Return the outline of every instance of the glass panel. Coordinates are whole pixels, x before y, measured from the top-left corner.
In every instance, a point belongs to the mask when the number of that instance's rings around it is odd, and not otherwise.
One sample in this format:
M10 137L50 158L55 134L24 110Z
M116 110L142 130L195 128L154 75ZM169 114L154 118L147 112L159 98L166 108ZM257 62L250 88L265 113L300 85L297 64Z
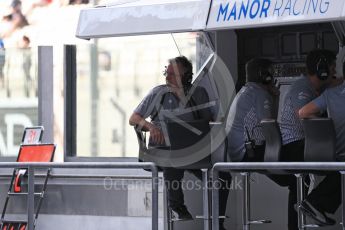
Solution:
M338 53L339 47L339 43L334 32L327 32L323 33L323 48L326 49L330 50L336 53Z
M301 52L302 54L306 54L312 50L316 48L316 34L312 33L304 33L300 35Z
M245 40L244 44L245 46L244 48L245 52L245 56L248 57L254 57L259 55L260 51L260 46L258 44L258 38L256 37L246 37Z
M277 38L273 35L269 35L271 36L266 36L262 38L262 55L266 57L276 57L277 55Z
M286 34L282 36L282 55L296 55L297 53L296 36L295 34Z
M22 139L24 128L28 126L34 126L38 125L38 109L37 86L37 47L31 47L33 48L10 49L0 49L0 156L17 156L20 144Z
M181 55L185 56L192 61L195 73L197 72L196 63L196 40L201 39L197 33L183 33L171 35L169 34L97 39L96 44L78 45L77 50L77 144L77 156L117 157L137 157L138 153L137 139L133 128L128 125L129 117L145 95L155 86L166 83L162 72L168 64L168 59ZM205 42L203 53L207 56L211 52Z

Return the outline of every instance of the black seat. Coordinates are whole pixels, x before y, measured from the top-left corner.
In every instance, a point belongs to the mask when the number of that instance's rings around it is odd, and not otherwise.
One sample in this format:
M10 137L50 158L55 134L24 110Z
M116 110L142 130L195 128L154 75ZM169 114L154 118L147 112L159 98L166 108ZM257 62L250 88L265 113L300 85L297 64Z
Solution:
M265 147L264 162L280 162L281 160L282 139L280 129L278 123L275 119L263 119L261 122L261 126L263 134L265 138ZM278 174L292 174L285 170L273 170L275 171L271 173Z
M333 122L331 118L311 118L307 119L301 119L305 137L304 160L306 162L329 162L336 161L336 135ZM304 226L321 227L317 225L309 225L305 224L305 219L301 212L299 214L299 218L301 221L301 226ZM326 175L331 172L323 171L315 171L311 172L307 172L319 175Z
M278 122L274 119L265 119L261 121L261 125L266 144L265 148L265 152L264 161L267 162L280 162L281 160L282 139L280 130ZM291 174L296 176L297 182L297 201L298 223L299 229L305 229L305 227L318 227L315 225L308 225L304 224L305 222L305 218L300 210L299 205L303 200L305 195L305 182L304 180L305 176L304 172L295 171L289 170L272 170L271 172L269 171L268 173L283 175L286 174Z
M336 135L332 119L330 118L314 118L310 119L302 119L302 124L304 130L305 138L304 161L309 162L329 162L336 161Z
M211 226L210 218L211 218L210 212L209 195L209 189L207 189L208 184L209 172L212 167L214 161L218 162L227 158L224 150L220 155L218 150L217 152L212 158L210 152L212 147L210 147L211 143L211 136L210 127L207 122L207 127L205 127L205 121L192 121L186 123L203 132L200 138L205 138L197 148L186 147L186 142L196 142L197 138L187 129L177 122L171 122L166 124L171 143L171 148L167 147L161 147L151 148L147 146L146 132L142 130L137 126L134 127L137 137L139 148L139 161L146 162L153 162L162 167L171 167L183 169L202 169L203 195L203 215L196 218L204 219L204 226L206 225ZM193 159L193 154L198 155L206 155L195 163L180 166L180 160L178 163L174 162L174 158L166 156L170 154L175 154L174 157L178 158L179 156L184 157L189 154ZM169 230L173 230L173 220L171 218L171 210L168 210L167 216L168 228ZM216 125L216 129L224 129L223 127L212 123L212 127ZM180 151L175 145L182 145L183 147ZM182 141L181 138L185 137ZM205 151L208 151L207 155ZM156 162L158 158L158 162Z
M265 137L265 144L266 144L265 148L264 161L267 162L279 162L281 159L281 154L282 140L280 131L279 126L276 120L272 119L265 119L261 121L261 125L264 137Z
M302 119L302 124L304 131L305 137L304 160L306 162L318 162L335 161L336 158L335 145L336 136L332 120L329 118L315 118L311 119ZM266 142L265 155L264 160L267 162L279 162L281 159L281 154L282 140L279 126L276 120L272 119L262 120L261 125ZM297 199L298 205L304 198L304 175L312 172L309 171L283 170L276 171L275 169L274 174L287 174L285 173L293 174L297 177L298 201ZM319 227L315 224L309 225L305 223L305 218L298 207L299 223L299 227L303 229L307 227ZM311 173L323 174L328 173L323 171L316 171Z
M165 122L165 126L167 133L165 140L169 145L151 146L148 145L146 137L146 132L142 130L137 126L134 127L137 137L139 148L139 161L148 162L153 162L162 167L170 167L189 170L196 169L212 169L212 164L211 153L211 135L209 122L205 120L196 120L182 123L177 121L169 121Z
M280 160L280 152L282 143L281 138L280 131L276 121L274 120L262 120L261 125L266 143L264 159L266 161L272 162L276 162ZM243 190L243 217L242 215L243 223L243 229L249 229L249 226L255 224L262 224L271 223L271 220L252 220L250 216L251 212L250 211L250 176L251 172L263 173L265 174L270 173L266 170L248 170L244 173L243 170L239 170L243 178L244 183Z

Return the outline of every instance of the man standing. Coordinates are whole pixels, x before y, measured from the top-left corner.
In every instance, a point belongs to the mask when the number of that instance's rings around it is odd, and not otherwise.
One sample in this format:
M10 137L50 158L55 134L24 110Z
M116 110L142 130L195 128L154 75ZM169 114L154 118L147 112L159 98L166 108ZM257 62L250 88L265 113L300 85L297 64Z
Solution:
M150 136L149 145L154 146L161 146L165 144L165 139L162 130L167 121L163 114L163 110L170 111L172 115L175 111L177 119L184 121L188 121L200 119L211 121L213 116L210 109L207 105L209 102L209 98L205 89L197 86L192 91L192 79L193 71L191 62L185 56L180 56L169 60L169 64L164 73L166 80L166 84L155 87L151 91L142 101L134 111L129 120L130 125L138 125L142 129L150 132ZM171 208L174 219L187 220L193 219L184 202L184 198L181 181L186 170L168 167L163 167L163 174L166 185L169 204L169 208ZM224 215L225 213L228 194L231 181L231 177L229 173L223 173L219 175L222 182L222 189L220 189L220 215ZM201 180L201 170L188 170L192 173ZM223 224L223 218L220 221L220 229L224 229ZM190 107L196 108L199 104L202 108L196 109ZM150 122L145 119L149 117L152 118ZM184 139L189 137L180 137Z

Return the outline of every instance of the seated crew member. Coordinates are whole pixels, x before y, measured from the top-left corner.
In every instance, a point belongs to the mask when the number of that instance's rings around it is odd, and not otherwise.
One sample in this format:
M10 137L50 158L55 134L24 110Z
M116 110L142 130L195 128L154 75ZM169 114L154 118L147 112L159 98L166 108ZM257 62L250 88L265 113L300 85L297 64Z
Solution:
M164 144L164 136L161 128L164 123L164 116L159 115L163 109L179 109L183 110L186 107L190 107L209 103L208 94L204 88L198 86L193 89L193 92L189 92L192 86L192 79L193 71L191 62L185 56L180 56L169 60L169 64L165 71L166 85L160 85L152 89L150 93L146 96L134 111L129 120L130 125L139 125L141 128L150 132L150 141L151 146ZM172 211L173 218L177 219L188 220L193 219L184 202L184 197L181 186L181 181L184 175L185 170L181 169L163 167L163 173L167 189L167 193L170 207ZM224 172L220 174L220 180L222 183L222 189L220 189L220 215L225 215L227 201L231 180L231 175ZM205 119L211 121L213 116L209 107L196 110L200 119ZM195 113L191 111L178 116L179 119L186 121L195 119ZM200 179L201 179L201 170L188 170ZM223 224L224 219L220 219L220 229L224 229ZM151 123L145 119L151 117ZM192 94L188 101L188 93Z
M282 161L304 161L304 135L302 126L298 116L298 110L321 94L327 86L332 83L332 78L335 74L335 62L336 58L335 54L328 50L323 50L317 49L308 53L306 60L307 75L296 81L292 84L286 94L281 111L280 130L281 128L283 146L282 151Z
M281 160L287 162L304 161L304 135L302 125L298 116L298 110L306 104L315 98L332 82L332 78L335 74L335 62L336 58L335 54L328 50L315 49L307 53L306 62L307 75L294 82L287 91L281 111L281 117L279 122L282 135L282 139ZM297 194L290 192L289 197L289 216L294 216L294 218L289 219L289 228L297 229L298 224L297 213L294 209L294 205L297 200Z
M344 105L345 97L345 82L335 87L327 89L317 98L303 107L299 111L299 118L305 118L314 117L327 110L329 118L332 118L335 127L336 135L336 151L339 155L345 153L345 109ZM340 174L336 172L327 175L322 181L307 197L301 204L301 210L307 215L311 217L321 225L334 225L335 221L327 216L326 213L330 213L334 214L338 208L341 202L341 179Z
M260 126L260 121L263 119L274 118L275 114L273 101L278 94L276 89L273 84L273 77L270 71L272 62L270 60L259 58L255 58L246 63L246 79L247 83L242 88L236 96L231 106L227 123L226 131L228 131L228 153L232 161L253 162L260 162L264 160L264 154L265 150L264 139ZM297 216L294 207L297 199L296 195L297 193L296 180L293 175L269 175L269 178L281 186L288 186L289 191L288 224L288 229L293 230L298 229L297 222ZM251 141L254 142L255 147L253 149L251 144L245 144Z
M227 120L226 129L228 136L228 151L231 161L263 161L264 151L264 137L261 131L260 124L260 120L267 118L273 118L273 98L270 93L273 89L273 77L270 72L271 62L270 60L259 58L255 58L246 63L246 84L241 89L236 96L230 107L229 116ZM255 154L252 154L251 150L247 151L245 143L250 140L253 140L255 145Z

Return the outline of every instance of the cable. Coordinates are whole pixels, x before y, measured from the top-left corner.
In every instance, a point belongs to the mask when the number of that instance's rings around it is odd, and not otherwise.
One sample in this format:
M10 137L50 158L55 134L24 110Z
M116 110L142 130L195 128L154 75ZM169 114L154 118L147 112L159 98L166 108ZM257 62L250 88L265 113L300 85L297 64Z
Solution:
M179 56L182 56L180 50L176 41L172 32L171 35L175 44L176 47L179 53Z

